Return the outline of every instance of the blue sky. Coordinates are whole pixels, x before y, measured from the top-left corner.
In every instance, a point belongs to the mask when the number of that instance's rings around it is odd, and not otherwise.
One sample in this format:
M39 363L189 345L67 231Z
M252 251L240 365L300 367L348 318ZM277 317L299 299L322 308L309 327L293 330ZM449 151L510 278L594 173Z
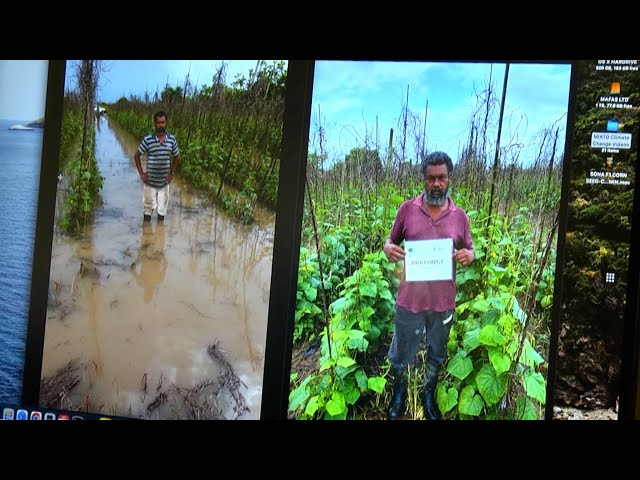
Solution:
M99 81L98 100L109 103L117 101L121 96L143 95L147 90L151 96L157 89L160 93L167 83L173 87L178 85L183 86L188 73L191 83L200 87L204 84L211 85L213 77L223 60L104 60L102 64L104 68ZM258 60L224 60L227 65L226 83L231 83L237 74L247 77L250 69L255 69ZM65 88L75 88L74 67L75 61L67 61ZM266 62L271 63L271 59Z
M390 128L394 128L394 146L399 149L402 129L398 123L409 85L409 111L419 115L417 131L423 132L425 104L428 99L427 131L427 147L429 151L444 150L455 159L460 149L467 139L469 119L475 104L475 92L488 82L492 65L479 63L367 62L318 61L315 68L309 151L319 151L318 108L323 123L325 139L325 150L330 161L340 159L354 146L363 146L366 135L375 143L376 131L376 116L378 117L379 145L386 151ZM520 159L524 161L537 153L535 135L561 118L561 136L565 131L571 69L569 65L536 64L511 64L509 75L501 145L507 140L520 145ZM505 70L505 64L493 64L492 79L500 100ZM415 158L413 142L408 142L407 155Z
M43 117L45 110L48 60L0 60L0 119L30 121Z

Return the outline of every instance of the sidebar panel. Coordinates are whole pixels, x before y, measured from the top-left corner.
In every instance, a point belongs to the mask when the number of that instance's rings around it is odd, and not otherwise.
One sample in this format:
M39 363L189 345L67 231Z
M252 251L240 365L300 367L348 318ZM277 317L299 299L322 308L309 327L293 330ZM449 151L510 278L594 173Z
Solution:
M638 143L638 126L640 106L640 76L638 60L587 60L575 62L577 82L573 147L566 239L566 246L558 346L558 368L556 380L554 418L597 419L617 419L621 382L624 330L627 313L627 290L632 216Z

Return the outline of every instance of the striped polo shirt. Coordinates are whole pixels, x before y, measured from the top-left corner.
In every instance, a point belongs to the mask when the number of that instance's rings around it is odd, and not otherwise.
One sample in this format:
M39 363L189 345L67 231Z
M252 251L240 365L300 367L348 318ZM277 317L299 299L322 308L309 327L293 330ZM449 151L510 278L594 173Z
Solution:
M155 133L147 135L143 138L138 148L138 152L142 155L147 153L147 172L149 176L148 185L155 188L163 188L167 183L171 165L171 158L179 155L179 149L177 139L171 134L166 131L164 142L159 141Z

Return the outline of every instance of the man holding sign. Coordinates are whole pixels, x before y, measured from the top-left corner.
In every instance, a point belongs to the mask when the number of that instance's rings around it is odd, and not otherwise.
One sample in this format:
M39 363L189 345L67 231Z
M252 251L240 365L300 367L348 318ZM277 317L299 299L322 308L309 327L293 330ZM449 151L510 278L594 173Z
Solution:
M422 171L424 175L425 191L417 197L401 204L390 234L384 244L384 253L391 262L406 261L396 300L395 321L395 331L389 352L389 356L394 372L394 393L388 413L389 419L398 419L404 412L407 389L406 372L407 366L413 361L426 331L427 358L423 392L423 404L426 418L433 420L440 419L440 412L435 400L435 391L438 379L438 374L447 354L447 343L455 309L456 288L455 279L455 262L468 267L475 259L468 216L462 209L456 206L448 194L453 166L451 158L445 152L432 152L422 161ZM404 248L399 247L404 240Z

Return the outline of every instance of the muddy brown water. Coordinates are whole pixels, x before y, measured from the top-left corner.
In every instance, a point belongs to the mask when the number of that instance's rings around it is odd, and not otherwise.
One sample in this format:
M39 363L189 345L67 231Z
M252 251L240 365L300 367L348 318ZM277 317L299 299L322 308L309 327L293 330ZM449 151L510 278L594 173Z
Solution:
M54 232L51 265L49 305L47 317L42 376L48 378L74 358L81 362L80 383L65 399L69 405L86 405L99 413L147 418L177 418L182 416L169 408L149 413L146 408L157 393L168 386L189 389L220 374L220 366L207 354L207 347L217 342L242 383L241 391L249 411L238 417L242 419L259 419L273 246L274 214L258 209L255 224L247 226L230 219L178 177L170 186L170 205L164 223L157 223L155 211L151 223L143 224L142 187L132 158L139 142L108 118L100 118L96 133L96 158L105 181L101 192L102 204L96 211L94 223L77 239ZM234 418L231 395L222 393L215 401L226 418ZM57 210L62 206L59 194Z

